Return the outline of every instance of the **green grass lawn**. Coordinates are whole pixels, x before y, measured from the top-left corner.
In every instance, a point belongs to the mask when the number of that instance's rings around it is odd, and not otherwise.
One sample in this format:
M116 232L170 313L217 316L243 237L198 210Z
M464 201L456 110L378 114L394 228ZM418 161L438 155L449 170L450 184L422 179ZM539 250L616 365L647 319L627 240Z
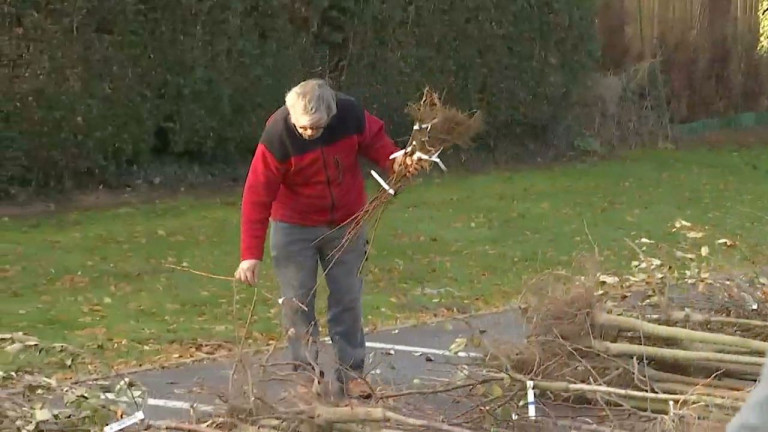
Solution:
M637 153L619 160L564 165L552 168L465 176L450 173L413 186L388 209L376 234L367 271L365 306L369 325L393 324L400 320L502 306L515 300L525 278L553 268L570 268L576 255L594 251L584 225L602 254L604 271L624 271L636 254L624 239L647 238L676 245L681 236L670 229L678 217L706 228L707 236L696 241L709 244L716 256L745 264L768 256L768 148L744 150L652 151ZM124 366L188 356L198 341L234 341L233 321L244 319L253 291L239 286L237 313L233 316L233 283L168 268L165 264L183 265L206 273L231 276L238 262L239 190L231 190L216 199L182 198L169 203L2 220L2 294L0 332L26 332L46 342L70 344L111 364ZM30 349L13 356L0 351L0 370L20 367L67 371L69 355L39 355ZM261 296L252 330L261 334L254 344L276 335L279 314L276 301ZM263 267L261 289L279 298L269 263ZM738 248L718 248L715 243L721 237L738 242Z

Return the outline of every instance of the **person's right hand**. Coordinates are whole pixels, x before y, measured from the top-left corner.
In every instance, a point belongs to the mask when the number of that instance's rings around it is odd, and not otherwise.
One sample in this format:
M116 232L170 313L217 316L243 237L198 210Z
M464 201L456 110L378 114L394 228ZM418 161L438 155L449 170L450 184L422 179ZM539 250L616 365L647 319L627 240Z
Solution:
M235 272L234 276L237 281L241 281L250 285L255 285L258 280L258 276L260 265L260 260L251 259L249 260L243 260Z

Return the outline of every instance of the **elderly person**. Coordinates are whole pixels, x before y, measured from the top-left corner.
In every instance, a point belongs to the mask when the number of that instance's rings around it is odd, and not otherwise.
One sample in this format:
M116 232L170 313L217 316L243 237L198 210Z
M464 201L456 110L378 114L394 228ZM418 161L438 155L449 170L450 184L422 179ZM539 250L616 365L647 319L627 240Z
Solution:
M323 268L329 292L327 325L338 363L335 377L350 397L368 397L370 387L362 378L365 356L365 345L361 299L364 283L358 272L366 256L366 242L363 231L332 264L329 255L340 244L346 229L331 231L361 210L367 202L363 174L357 158L363 156L374 163L385 175L389 175L397 164L413 162L401 156L391 160L389 156L400 150L386 133L384 123L349 96L336 92L323 80L311 79L298 84L286 94L284 104L268 119L255 152L245 184L242 200L241 235L241 262L235 274L237 280L250 284L257 283L268 225L271 220L270 241L271 257L283 299L283 322L294 370L311 372L312 383L322 378L322 372L314 371L318 356L317 347L318 330L315 313L315 294L319 263Z

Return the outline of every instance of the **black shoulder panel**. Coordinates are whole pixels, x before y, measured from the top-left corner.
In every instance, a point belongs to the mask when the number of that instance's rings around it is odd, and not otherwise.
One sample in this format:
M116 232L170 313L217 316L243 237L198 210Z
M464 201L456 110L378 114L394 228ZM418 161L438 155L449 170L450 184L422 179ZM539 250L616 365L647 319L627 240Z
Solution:
M362 106L354 99L342 93L337 93L337 112L319 137L312 140L306 140L300 136L290 121L290 117L287 109L284 105L276 112L266 126L261 136L260 143L266 146L279 162L284 162L295 156L305 154L325 146L329 146L349 136L361 134L365 131L365 112Z
M275 157L280 162L285 162L290 159L291 155L289 151L288 143L291 138L290 134L293 132L290 128L288 112L287 108L283 106L274 113L272 117L267 123L260 139L260 143L265 146Z
M345 119L343 123L346 123L350 133L355 134L362 134L365 129L365 112L362 106L353 98L342 93L337 93L337 113L339 117Z

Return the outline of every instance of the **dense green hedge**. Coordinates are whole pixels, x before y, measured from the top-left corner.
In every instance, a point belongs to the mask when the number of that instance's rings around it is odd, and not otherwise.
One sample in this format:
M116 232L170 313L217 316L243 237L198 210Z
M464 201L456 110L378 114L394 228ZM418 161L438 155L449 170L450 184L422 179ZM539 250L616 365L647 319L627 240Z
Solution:
M444 91L450 104L485 110L490 125L483 144L518 146L523 142L546 143L547 130L559 121L572 91L597 58L593 3L589 0L478 0L472 3L455 0L338 0L314 1L258 0L225 2L209 0L125 0L113 3L94 0L62 0L55 2L4 0L6 9L11 11L1 43L11 61L0 66L3 99L0 108L0 136L6 197L16 188L65 188L114 183L146 172L149 168L186 162L209 165L248 161L264 119L281 103L285 90L303 78L328 75L339 88L360 98L368 107L386 119L395 138L409 133L403 109L427 84Z

